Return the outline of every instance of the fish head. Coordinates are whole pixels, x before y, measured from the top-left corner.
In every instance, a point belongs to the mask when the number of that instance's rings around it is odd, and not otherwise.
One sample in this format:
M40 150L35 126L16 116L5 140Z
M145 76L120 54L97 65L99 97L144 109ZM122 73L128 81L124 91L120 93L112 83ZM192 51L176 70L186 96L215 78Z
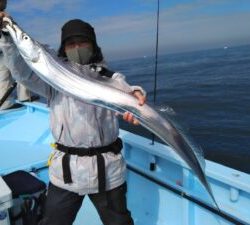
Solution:
M4 17L3 20L3 24L4 28L8 31L18 49L20 53L25 59L26 60L34 62L37 62L39 58L40 53L40 49L37 43L33 40L22 30L13 22L11 18L7 17Z

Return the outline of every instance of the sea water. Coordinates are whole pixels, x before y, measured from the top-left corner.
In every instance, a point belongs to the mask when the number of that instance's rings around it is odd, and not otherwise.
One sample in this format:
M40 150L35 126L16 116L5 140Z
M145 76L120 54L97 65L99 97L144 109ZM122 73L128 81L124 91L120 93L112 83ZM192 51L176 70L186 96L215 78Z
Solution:
M126 60L114 61L109 63L112 69L122 72L130 84L142 86L147 92L147 99L163 116L167 114L174 117L178 124L182 127L186 134L193 138L196 144L200 145L206 158L240 170L245 172L250 173L250 45L246 46L232 47L183 53L162 55L158 56L156 99L154 103L155 61L155 56L146 56ZM122 129L123 128L148 137L153 136L140 126L136 127L120 121Z

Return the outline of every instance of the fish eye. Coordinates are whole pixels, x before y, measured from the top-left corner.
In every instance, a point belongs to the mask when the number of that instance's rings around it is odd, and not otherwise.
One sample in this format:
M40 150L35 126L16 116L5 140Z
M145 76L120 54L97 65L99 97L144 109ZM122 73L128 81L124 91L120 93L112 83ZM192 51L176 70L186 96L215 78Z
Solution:
M22 39L24 40L28 40L29 38L26 34L22 34Z

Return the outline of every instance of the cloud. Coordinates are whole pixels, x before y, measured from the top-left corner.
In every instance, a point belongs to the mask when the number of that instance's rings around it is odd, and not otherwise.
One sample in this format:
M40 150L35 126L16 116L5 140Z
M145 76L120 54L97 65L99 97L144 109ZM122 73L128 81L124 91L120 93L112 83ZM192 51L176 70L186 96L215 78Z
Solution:
M81 6L83 6L85 1L81 0L67 1L69 0L49 0L51 1L43 0L45 1L39 0L13 0L8 3L7 10L10 14L26 32L30 34L34 38L43 43L48 43L55 48L57 48L59 44L60 36L60 30L63 24L68 20L72 18L72 15L77 15L80 7L75 7L81 3Z
M220 13L211 9L212 13L207 10L205 14L203 10L212 7L223 7L225 3L236 2L232 0L222 1L198 1L191 4L179 4L175 6L166 8L160 10L159 41L159 50L161 54L169 52L175 52L222 47L225 45L233 45L250 44L250 30L246 21L250 21L250 9L245 12L238 12L236 9L235 12ZM148 12L139 15L133 14L99 19L96 26L104 46L111 46L104 48L108 51L113 52L112 55L121 52L128 54L133 52L144 55L142 49L145 49L144 54L154 54L156 38L156 19L155 12Z
M96 1L91 2L76 0L72 1L64 0L37 1L31 0L13 0L9 6L18 22L36 39L44 43L48 43L55 48L58 47L60 39L60 29L63 23L74 16L88 21L95 27L98 42L103 49L105 55L113 57L120 54L124 56L150 54L154 54L154 50L156 41L156 11L151 9L138 12L123 9L122 13L111 13L102 14L100 9L96 8ZM247 26L247 21L250 21L249 7L241 11L233 8L238 5L238 1L232 0L198 0L187 3L180 3L169 6L165 1L161 5L160 15L159 46L160 52L163 53L196 49L217 47L223 45L237 45L246 43L250 43L250 30ZM154 3L149 0L145 4L149 5ZM250 5L245 0L241 2ZM93 14L97 9L99 13ZM48 12L45 17L44 12ZM139 0L140 4L144 1ZM87 8L87 11L82 11Z
M50 20L47 18L36 18L36 19L28 21L27 22L23 24L22 28L35 39L42 43L51 45L55 48L57 48L59 44L58 45L60 38L60 28L64 21L58 20ZM32 28L34 29L29 29Z
M226 45L232 46L237 45L250 44L250 30L246 21L250 21L249 5L243 10L228 10L222 13L219 11L226 8L234 8L233 2L234 3L238 4L238 2L231 0L228 1L200 1L190 4L182 4L172 7L163 9L160 11L159 42L159 50L161 54L169 52L186 51L222 47ZM138 42L134 41L138 47L144 44L149 46L154 44L154 38L149 38L142 43L138 45ZM143 25L143 19L140 19L141 23L138 27L138 33L142 33L145 32L145 25ZM152 22L150 23L147 19L148 15L145 15L145 23L150 26L151 26L152 36L155 35ZM213 6L216 10L212 10ZM147 32L151 32L149 28ZM206 11L209 7L211 8L207 11Z
M31 12L34 10L38 10L44 12L48 12L54 9L64 9L71 10L78 7L74 7L79 3L83 3L85 1L76 0L72 1L66 0L22 0L14 0L10 3L9 4L9 10L13 11L14 12L23 13ZM71 3L74 2L74 4Z
M228 11L224 13L220 13L219 6L226 8L230 2L236 2L232 0L228 0L226 5L224 0L219 1L199 1L198 3L190 4L172 8L172 10L165 10L161 12L160 34L159 36L162 49L167 49L171 51L176 51L198 49L213 48L220 47L224 45L233 45L250 44L250 31L248 28L248 24L244 21L250 21L250 16L249 9L245 11L247 12L234 10L235 12ZM214 11L204 13L202 9L210 6L217 8L218 12Z

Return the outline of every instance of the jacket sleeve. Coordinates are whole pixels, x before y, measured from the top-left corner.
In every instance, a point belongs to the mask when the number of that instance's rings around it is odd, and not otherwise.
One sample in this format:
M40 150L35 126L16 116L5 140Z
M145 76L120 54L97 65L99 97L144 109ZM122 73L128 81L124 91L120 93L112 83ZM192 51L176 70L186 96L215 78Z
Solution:
M46 98L49 98L51 94L52 88L45 82L36 75L29 67L23 59L15 45L11 39L11 37L7 35L2 35L0 39L0 48L2 51L4 58L4 63L9 70L10 70L12 77L16 80L21 83L32 91Z

